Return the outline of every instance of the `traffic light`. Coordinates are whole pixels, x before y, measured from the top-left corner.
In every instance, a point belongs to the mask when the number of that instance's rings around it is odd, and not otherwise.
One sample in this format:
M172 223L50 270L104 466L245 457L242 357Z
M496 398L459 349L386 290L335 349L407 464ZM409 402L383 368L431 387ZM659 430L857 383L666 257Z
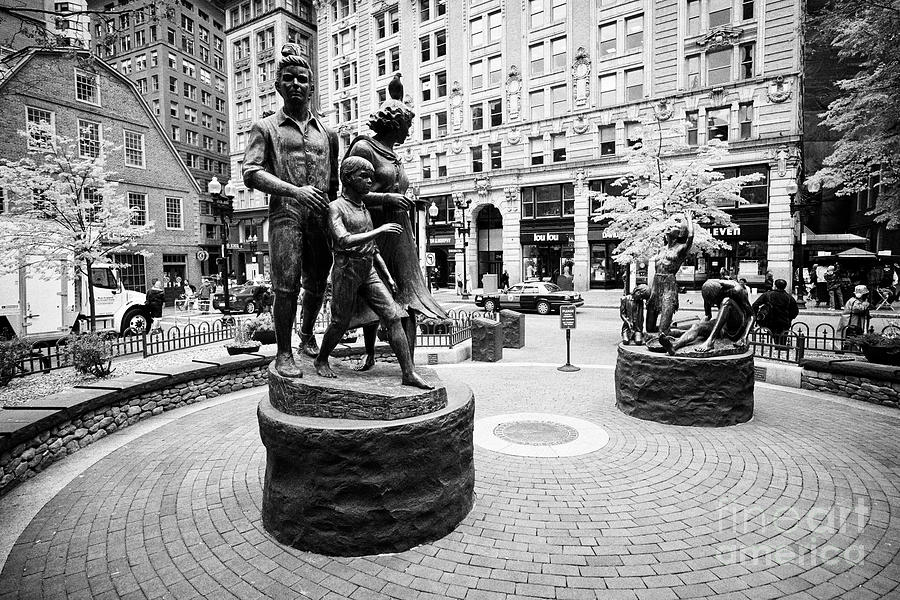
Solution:
M224 217L230 221L233 217L234 210L233 201L233 197L228 196L223 197L222 208Z

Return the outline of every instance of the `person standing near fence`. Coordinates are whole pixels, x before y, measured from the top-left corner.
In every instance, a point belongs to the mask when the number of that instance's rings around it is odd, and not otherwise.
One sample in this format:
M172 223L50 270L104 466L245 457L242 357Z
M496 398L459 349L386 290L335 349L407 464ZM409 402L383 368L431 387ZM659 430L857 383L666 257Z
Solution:
M836 272L835 266L830 266L826 269L824 278L828 293L828 304L831 309L836 310L840 310L843 304L843 295L841 287L841 281L839 273Z
M162 313L164 303L165 295L161 280L157 278L153 280L153 284L146 297L146 303L149 308L152 322L150 330L150 333L158 332L162 331L161 323Z
M844 306L842 315L838 325L838 329L843 339L852 336L863 335L867 330L870 318L870 304L867 300L869 289L864 285L857 285L854 290L854 295L847 302Z
M785 345L792 321L799 315L799 308L796 301L786 290L787 282L783 279L776 279L774 283L774 289L763 293L752 305L757 320L757 324L769 330L775 345Z

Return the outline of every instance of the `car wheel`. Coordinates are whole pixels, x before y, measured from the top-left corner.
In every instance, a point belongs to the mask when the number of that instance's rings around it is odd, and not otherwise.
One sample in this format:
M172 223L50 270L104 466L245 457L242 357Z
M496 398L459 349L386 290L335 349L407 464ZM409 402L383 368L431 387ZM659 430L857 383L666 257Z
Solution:
M248 301L245 307L245 311L244 312L248 314L257 312L256 311L256 307L254 302L252 301Z
M549 303L545 301L539 301L536 307L538 313L542 315L546 315L550 313L551 308Z
M484 305L484 309L488 312L494 312L496 309L496 304L494 300L485 300Z
M126 314L122 324L122 335L140 335L149 329L152 319L146 311L142 310L135 310Z

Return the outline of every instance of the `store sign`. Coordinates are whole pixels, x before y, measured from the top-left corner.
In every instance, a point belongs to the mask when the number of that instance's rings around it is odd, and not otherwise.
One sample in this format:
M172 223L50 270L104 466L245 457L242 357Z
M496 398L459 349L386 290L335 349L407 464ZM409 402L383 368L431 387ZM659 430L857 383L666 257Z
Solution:
M715 237L736 237L740 236L742 232L741 227L738 223L732 227L714 227L710 228L710 233Z
M520 241L525 244L538 243L562 244L567 243L569 239L569 235L565 233L551 232L542 232L544 233L521 234Z
M429 241L431 245L455 245L455 236L451 235L433 235L435 236L430 236Z

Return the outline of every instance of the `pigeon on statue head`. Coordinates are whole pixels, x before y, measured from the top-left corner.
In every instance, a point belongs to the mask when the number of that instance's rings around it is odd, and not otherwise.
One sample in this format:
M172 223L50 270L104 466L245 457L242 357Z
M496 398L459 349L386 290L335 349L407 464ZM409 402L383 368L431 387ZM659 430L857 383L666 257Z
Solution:
M389 97L393 99L402 101L403 97L403 85L401 81L401 74L397 72L389 83L388 86L388 91Z

